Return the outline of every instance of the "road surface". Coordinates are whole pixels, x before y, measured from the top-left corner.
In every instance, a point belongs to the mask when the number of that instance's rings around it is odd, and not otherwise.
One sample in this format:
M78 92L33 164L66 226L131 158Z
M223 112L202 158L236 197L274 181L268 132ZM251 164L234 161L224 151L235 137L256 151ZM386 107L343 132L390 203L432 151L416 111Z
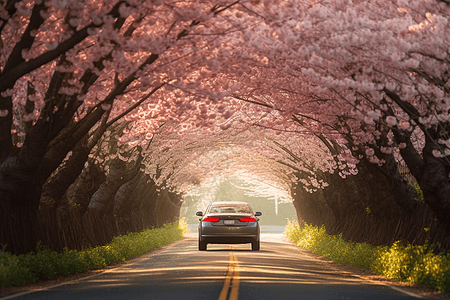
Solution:
M418 299L413 295L404 293L384 285L372 283L338 270L330 264L316 258L316 256L283 240L281 234L266 234L262 235L261 251L251 251L251 244L237 245L208 245L208 251L198 251L195 234L190 234L181 241L165 247L136 261L88 278L36 292L11 297L7 299L105 299L109 300L120 299L151 299L216 300L312 299L362 299L366 300L373 299L391 300L396 299Z

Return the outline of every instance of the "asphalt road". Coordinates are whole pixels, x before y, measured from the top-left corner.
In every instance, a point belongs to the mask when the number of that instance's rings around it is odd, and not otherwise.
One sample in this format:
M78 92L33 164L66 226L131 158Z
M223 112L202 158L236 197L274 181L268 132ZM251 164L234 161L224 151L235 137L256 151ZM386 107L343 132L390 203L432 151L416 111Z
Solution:
M32 293L8 299L108 299L150 299L216 300L310 299L381 299L385 300L402 299L417 299L412 295L408 295L387 286L375 284L343 272L320 260L310 253L282 240L280 234L263 234L260 251L251 251L251 244L237 245L208 245L208 251L197 251L197 239L192 234L181 241L165 247L161 250L149 255L144 255L142 259L133 262L91 277Z

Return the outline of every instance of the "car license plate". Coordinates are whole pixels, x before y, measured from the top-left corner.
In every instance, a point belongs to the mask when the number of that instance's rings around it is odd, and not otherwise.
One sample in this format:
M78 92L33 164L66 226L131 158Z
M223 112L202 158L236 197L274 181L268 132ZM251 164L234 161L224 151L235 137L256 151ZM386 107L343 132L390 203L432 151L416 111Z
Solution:
M235 221L233 220L224 220L224 225L230 225L235 224Z

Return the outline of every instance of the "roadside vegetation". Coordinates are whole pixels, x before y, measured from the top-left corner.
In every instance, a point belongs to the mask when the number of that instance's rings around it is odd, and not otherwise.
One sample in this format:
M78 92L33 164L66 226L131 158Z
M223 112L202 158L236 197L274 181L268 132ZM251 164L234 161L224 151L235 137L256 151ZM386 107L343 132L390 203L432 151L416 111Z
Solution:
M114 237L111 243L107 245L93 248L88 248L81 251L71 250L65 250L61 253L54 252L42 247L38 244L36 252L32 252L25 255L15 255L4 251L5 245L0 252L0 287L16 286L28 283L35 282L40 279L48 279L60 275L66 275L83 272L83 271L102 268L109 265L142 255L155 248L159 248L167 244L180 240L187 231L187 226L183 219L176 222L163 225L163 227L144 230L141 232L133 232L126 235Z
M435 249L435 245L404 245L400 242L396 242L390 246L382 246L374 247L364 243L359 243L347 242L343 240L342 235L328 235L324 226L320 227L311 225L300 226L297 221L292 221L286 227L286 236L293 239L297 246L310 250L335 262L339 263L348 264L374 271L375 273L400 282L408 282L414 284L421 284L433 289L446 293L450 291L450 252L435 254L433 250Z

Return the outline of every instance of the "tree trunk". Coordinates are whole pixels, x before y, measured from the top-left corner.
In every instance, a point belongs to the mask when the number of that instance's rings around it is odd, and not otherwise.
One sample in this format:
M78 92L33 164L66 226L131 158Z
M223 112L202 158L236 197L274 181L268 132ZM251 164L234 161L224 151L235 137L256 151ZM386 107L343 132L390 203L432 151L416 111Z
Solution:
M114 199L117 192L121 186L135 177L139 169L134 166L133 170L128 171L126 168L127 162L123 161L117 158L110 164L109 173L106 180L93 195L90 203L88 208L88 212L91 211L91 212L95 211L99 212L106 208L114 203ZM140 160L136 163L140 166Z
M133 192L137 187L140 179L143 173L139 172L132 180L122 185L117 192L115 196L113 212L117 231L119 235L123 235L129 232L134 231L131 219L131 213L133 205L138 199L131 196ZM141 226L140 230L144 229Z
M36 250L37 241L36 232L37 211L39 206L40 189L36 188L30 181L19 181L25 178L17 174L13 179L11 175L5 180L2 173L0 177L0 245L6 245L6 251L16 254L24 254Z
M38 237L42 242L43 245L54 251L61 252L64 247L60 238L60 230L57 220L57 209L60 205L61 199L69 187L76 179L82 171L87 160L90 150L86 145L87 139L82 139L73 150L72 154L62 167L55 172L44 185L41 197L40 206L38 213Z
M97 191L99 187L106 179L105 175L98 165L90 163L88 167L84 170L76 180L69 188L61 199L61 203L57 210L57 217L60 230L60 238L64 248L65 247L72 249L81 249L92 245L91 241L86 233L86 225L83 221L83 216L87 210L92 195Z
M156 227L155 209L158 195L157 191L157 187L155 183L150 177L151 176L145 175L140 182L137 189L133 192L132 197L136 197L137 201L133 204L133 211L136 211L138 213L140 221L142 222L142 228L146 229L149 228Z
M108 243L113 236L118 234L113 212L114 206L114 200L118 190L121 186L134 178L139 171L140 165L142 160L142 156L139 156L131 170L126 170L127 162L117 158L111 163L108 175L105 181L100 186L98 190L93 194L86 213L82 218L89 218L94 220L93 229L96 237L95 240L102 244ZM102 228L105 224L109 230L106 234Z
M431 211L425 203L411 199L415 195L410 193L410 188L401 189L391 180L385 176L387 172L363 159L358 166L359 174L352 176L348 176L345 180L337 174L323 174L329 186L312 194L302 189L301 184L293 187L294 206L297 210L298 216L307 223L311 223L318 226L325 225L329 234L342 234L343 238L355 242L364 242L374 245L389 245L398 240L408 243L421 244L428 242L441 244L439 251L444 251L450 247L450 240L441 222L437 221ZM397 202L395 197L411 197ZM413 202L413 205L407 204L405 209L406 201ZM333 216L337 217L333 221ZM423 230L428 227L428 231Z
M419 183L424 195L425 202L435 214L437 219L443 224L450 236L450 189L449 168L441 158L437 158L431 153L436 147L434 143L427 137L425 147L423 151L424 168L421 179Z
M42 185L37 181L38 167L40 162L45 153L46 148L49 142L46 134L49 128L50 123L40 120L31 130L30 134L25 141L21 149L17 149L11 145L4 144L0 144L0 151L5 150L8 154L7 158L2 157L0 168L0 244L7 245L6 250L15 254L26 253L36 250L36 241L37 243L36 230L37 212L39 205L39 201ZM0 126L0 132L8 129Z
M294 206L296 209L298 218L300 223L304 223L318 225L322 225L324 220L334 221L336 219L334 213L330 208L325 200L323 196L323 190L318 190L317 192L311 193L308 192L304 189L303 184L299 183L293 187L291 192L294 200ZM300 179L305 179L308 177L301 173L297 173L296 176Z

